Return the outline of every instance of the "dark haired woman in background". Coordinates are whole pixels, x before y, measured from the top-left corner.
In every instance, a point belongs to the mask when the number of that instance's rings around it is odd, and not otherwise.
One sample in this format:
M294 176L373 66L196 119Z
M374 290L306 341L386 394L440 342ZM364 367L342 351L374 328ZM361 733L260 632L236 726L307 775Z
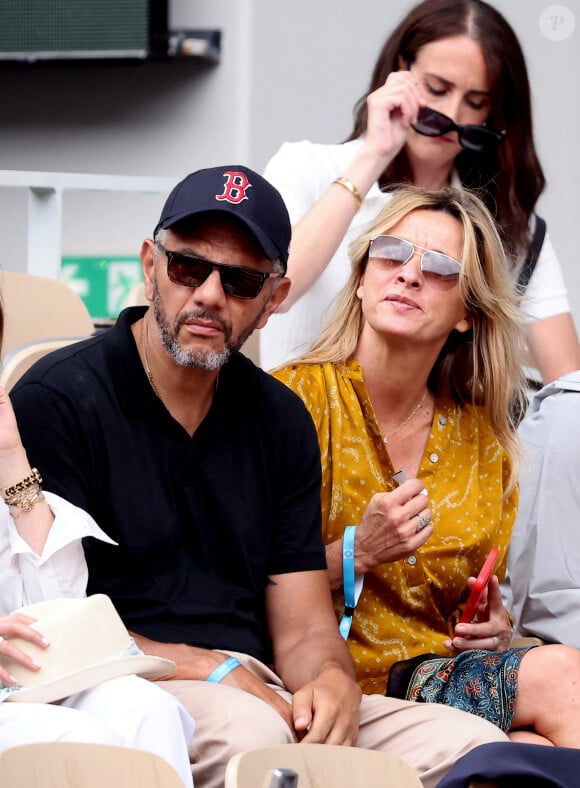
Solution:
M535 226L534 208L546 182L534 147L529 83L523 52L514 31L500 13L483 0L427 0L413 7L385 42L375 66L368 91L357 104L353 129L346 143L329 145L304 142L284 144L267 166L265 176L282 192L294 224L289 269L293 287L281 310L261 332L261 365L270 369L305 351L328 318L328 308L349 275L348 245L374 219L397 183L410 182L430 189L450 184L476 190L497 220L516 281L532 242ZM545 383L580 367L580 351L561 270L550 240L546 237L522 303L529 349Z

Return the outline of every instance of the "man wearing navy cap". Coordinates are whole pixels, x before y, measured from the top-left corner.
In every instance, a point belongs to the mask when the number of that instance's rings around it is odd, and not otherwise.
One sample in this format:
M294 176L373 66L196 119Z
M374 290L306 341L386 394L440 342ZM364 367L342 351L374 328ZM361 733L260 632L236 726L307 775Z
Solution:
M190 753L194 778L200 788L222 787L225 765L236 751L295 740L359 744L400 754L420 772L426 786L434 785L458 757L477 744L504 738L497 728L468 714L431 704L416 704L378 696L361 697L331 603L320 524L320 459L314 426L300 399L237 352L252 331L263 326L288 292L291 283L285 276L291 230L287 212L279 193L259 175L240 165L196 171L178 184L167 199L152 239L144 240L141 253L146 295L152 306L124 309L113 329L52 354L37 363L12 392L13 401L31 463L41 470L46 487L88 511L119 545L86 544L90 593L107 593L143 651L175 660L178 671L161 685L178 697L197 720Z

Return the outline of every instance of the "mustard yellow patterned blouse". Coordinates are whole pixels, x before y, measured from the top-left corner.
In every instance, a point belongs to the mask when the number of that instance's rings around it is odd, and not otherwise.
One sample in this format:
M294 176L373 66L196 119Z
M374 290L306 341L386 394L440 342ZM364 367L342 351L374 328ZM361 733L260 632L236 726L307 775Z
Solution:
M468 576L477 574L492 546L500 550L496 573L502 578L505 572L506 556L517 505L516 491L505 501L502 494L509 467L505 454L479 409L470 407L459 409L453 402L437 400L430 434L418 475L428 491L433 515L434 534L416 553L403 560L381 566L367 574L348 640L360 685L365 693L385 693L388 672L394 662L429 652L450 656L443 643L451 634L467 598L466 585ZM358 524L372 495L396 488L390 476L394 471L367 393L360 364L351 361L345 365L297 365L277 371L274 375L301 396L316 425L322 458L322 489L323 537L326 544L341 539L345 526ZM344 610L344 597L341 588L334 593L334 605L339 620Z

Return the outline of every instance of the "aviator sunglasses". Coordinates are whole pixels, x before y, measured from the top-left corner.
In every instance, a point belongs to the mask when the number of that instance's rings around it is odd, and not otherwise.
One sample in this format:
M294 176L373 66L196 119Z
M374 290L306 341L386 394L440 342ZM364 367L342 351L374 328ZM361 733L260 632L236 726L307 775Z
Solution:
M167 256L167 270L168 278L174 283L188 287L197 287L204 283L214 270L218 270L223 291L227 295L242 299L255 299L262 289L266 280L271 277L281 278L282 274L262 272L240 266L217 263L196 255L166 249L160 242L156 242L157 247Z
M443 253L427 249L400 237L388 235L381 235L371 241L368 256L374 264L378 264L385 270L394 270L410 261L416 250L421 250L420 259L420 268L426 284L437 290L450 290L457 284L462 265L458 261Z
M452 131L457 131L459 144L465 149L480 153L487 152L497 146L505 137L506 131L499 132L483 125L458 125L449 117L429 107L420 107L416 123L411 126L417 132L425 136L434 137L440 136Z

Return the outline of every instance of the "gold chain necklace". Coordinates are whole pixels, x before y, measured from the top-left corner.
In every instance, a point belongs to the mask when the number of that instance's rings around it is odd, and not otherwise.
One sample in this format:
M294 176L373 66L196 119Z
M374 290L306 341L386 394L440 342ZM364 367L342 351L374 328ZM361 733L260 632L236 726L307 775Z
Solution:
M422 405L426 397L427 393L427 389L426 389L419 400L405 419L395 429L391 431L389 435L384 435L383 438L384 443L387 444L390 438L408 424L409 422Z
M143 318L141 329L141 345L144 362L144 366L148 380L155 394L165 406L165 403L156 385L151 372L148 360L147 351L147 347L145 337L145 321ZM217 391L219 382L219 371L214 383L214 391Z
M150 369L148 360L146 343L145 338L145 320L143 317L142 321L141 332L141 344L144 360L144 365L148 380L156 396L163 402L163 398L162 398L158 389L155 383Z

